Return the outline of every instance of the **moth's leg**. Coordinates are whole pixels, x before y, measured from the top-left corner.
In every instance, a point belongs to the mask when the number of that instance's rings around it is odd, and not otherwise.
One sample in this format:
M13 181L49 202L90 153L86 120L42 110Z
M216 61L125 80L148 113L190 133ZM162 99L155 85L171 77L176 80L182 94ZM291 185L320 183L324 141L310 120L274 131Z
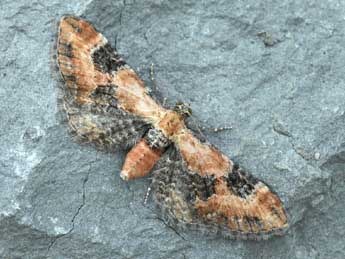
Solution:
M148 200L151 193L152 187L151 189L152 181L149 186L148 185L147 189L143 203L145 205L146 205Z
M165 107L167 102L167 98L165 96L163 99L162 106Z
M157 91L157 86L154 74L154 65L155 64L151 63L150 70L150 79L152 83L152 84Z

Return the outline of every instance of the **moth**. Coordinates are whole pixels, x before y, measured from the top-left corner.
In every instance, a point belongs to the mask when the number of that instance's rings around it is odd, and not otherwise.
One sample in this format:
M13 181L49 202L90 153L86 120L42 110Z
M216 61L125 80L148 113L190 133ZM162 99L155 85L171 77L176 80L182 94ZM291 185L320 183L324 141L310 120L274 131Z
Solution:
M191 115L190 107L180 102L172 109L163 108L149 93L143 82L110 45L105 37L88 22L76 16L63 16L59 22L56 49L56 62L64 83L63 95L63 104L70 128L78 140L90 143L102 150L112 151L122 148L127 149L131 148L126 157L120 175L126 181L145 176L152 171L152 192L153 198L165 220L170 224L180 228L199 229L207 232L220 233L230 238L265 239L273 235L284 233L288 226L287 217L281 200L267 185L242 169L210 143L198 139L195 133L186 126L186 118Z

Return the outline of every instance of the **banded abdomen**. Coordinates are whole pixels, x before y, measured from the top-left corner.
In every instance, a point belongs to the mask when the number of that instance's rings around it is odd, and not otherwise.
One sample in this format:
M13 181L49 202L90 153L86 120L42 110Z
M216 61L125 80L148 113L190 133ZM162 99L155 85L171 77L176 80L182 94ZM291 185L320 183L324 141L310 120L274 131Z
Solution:
M141 177L146 176L152 169L157 162L164 151L169 146L170 142L163 134L159 129L151 128L145 135L130 151L127 155L123 166L120 175L122 179L126 180L130 180Z

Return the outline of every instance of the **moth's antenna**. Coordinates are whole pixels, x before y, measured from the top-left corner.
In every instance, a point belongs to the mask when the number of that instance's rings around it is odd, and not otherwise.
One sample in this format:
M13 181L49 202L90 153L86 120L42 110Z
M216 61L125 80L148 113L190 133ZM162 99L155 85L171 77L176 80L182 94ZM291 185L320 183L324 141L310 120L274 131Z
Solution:
M150 79L152 83L152 85L154 89L154 94L158 96L155 97L158 97L159 101L163 102L162 103L162 106L165 107L167 100L167 98L165 97L159 92L156 81L155 76L154 63L151 63L150 68Z
M232 126L224 126L226 127L221 127L209 128L205 128L204 126L204 129L210 130L214 132L215 133L216 133L227 130L231 130L232 128Z
M216 127L207 127L203 126L199 127L199 125L195 119L194 119L193 116L190 117L198 132L203 139L206 140L206 138L203 132L208 131L214 133L219 133L223 131L230 130L232 130L232 126Z

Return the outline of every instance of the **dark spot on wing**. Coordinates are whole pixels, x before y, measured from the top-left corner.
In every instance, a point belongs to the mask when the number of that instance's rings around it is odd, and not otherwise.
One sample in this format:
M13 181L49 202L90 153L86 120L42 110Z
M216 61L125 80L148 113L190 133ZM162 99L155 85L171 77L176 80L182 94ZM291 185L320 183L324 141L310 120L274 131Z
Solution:
M76 82L76 77L74 75L70 74L71 75L65 74L64 73L63 77L65 81Z
M101 46L93 52L92 56L93 62L96 68L97 69L102 72L111 74L111 72L116 71L121 67L125 65L126 64L122 58L117 54L111 46L108 43L103 46Z
M59 43L60 48L59 51L59 55L61 55L65 56L69 58L73 58L73 49L71 43Z
M241 198L245 198L252 193L255 188L255 184L259 181L252 176L244 171L236 164L234 164L232 171L226 178L228 187L237 195L241 197Z

